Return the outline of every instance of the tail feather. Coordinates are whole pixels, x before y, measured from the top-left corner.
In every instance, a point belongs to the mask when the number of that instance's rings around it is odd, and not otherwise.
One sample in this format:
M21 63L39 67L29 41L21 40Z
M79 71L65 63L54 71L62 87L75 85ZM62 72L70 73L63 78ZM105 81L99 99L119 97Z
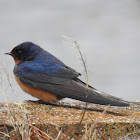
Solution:
M83 101L87 102L86 101L90 103L100 104L102 105L106 105L110 104L112 106L130 106L128 102L127 104L127 101L125 101L120 98L107 94L103 92L99 91L91 86L90 85L87 91L87 98L82 96L78 99L82 101ZM86 85L84 82L79 79L76 80L76 81L81 84L85 87Z
M129 106L129 104L125 101L119 98L106 94L101 92L97 90L92 89L91 91L90 89L90 93L89 91L87 102L98 104L105 105L111 104L109 105L113 106Z

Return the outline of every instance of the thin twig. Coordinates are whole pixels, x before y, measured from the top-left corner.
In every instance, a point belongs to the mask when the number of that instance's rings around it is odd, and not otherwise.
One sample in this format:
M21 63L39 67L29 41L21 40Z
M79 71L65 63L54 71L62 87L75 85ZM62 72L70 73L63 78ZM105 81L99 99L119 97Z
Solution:
M85 134L82 138L82 139L86 139L84 138L87 137L90 132L94 129L100 120L106 112L110 107L110 105L108 105L101 114L95 122L93 125L92 123L92 125L87 132L87 134Z
M27 126L25 123L24 127L25 125L25 130L23 130L24 128L23 126L22 129L19 129L21 128L20 127L16 125L16 122L17 120L15 116L10 109L9 105L7 103L7 106L10 116L13 126L15 130L15 132L16 132L18 137L27 137L28 132L27 134L28 129L27 131ZM9 75L5 66L3 66L3 69L6 75L7 79L8 82L10 87L11 87L12 91L16 96L19 102L20 109L21 109L24 115L25 119L26 122L28 120L28 116L27 116L25 108L23 108L20 102L20 100L17 93L15 92L12 85L10 81ZM22 131L20 134L20 130Z
M38 128L34 126L28 122L23 122L25 123L29 126L33 128L31 129L35 129L33 130L40 132L42 134L43 134L51 140L55 140L54 139L41 130ZM18 114L20 117L24 119L21 115L22 114ZM43 137L44 137L44 136L43 135Z
M88 81L88 72L85 60L84 59L82 53L78 44L75 40L74 43L74 45L70 43L67 43L65 40L64 43L68 44L77 50L80 56L80 58L82 62L86 76L86 88L87 86L86 98L85 109L86 107L87 109L88 101L87 103L88 95L88 90L89 86ZM81 125L85 115L86 111L86 109L83 111L83 114L80 121L78 127L78 131L80 126ZM71 39L72 38L66 37L64 35L64 39L65 38ZM74 133L71 138L73 137L75 133Z
M103 140L107 140L104 135L103 135L99 129L98 125L96 128L98 132Z
M75 48L76 48L80 55L81 60L83 64L86 76L86 85L87 89L86 96L86 101L85 108L87 108L88 102L87 103L88 94L88 90L89 86L88 81L88 73L87 69L86 64L81 51L79 46L75 40L75 46L76 44ZM85 115L86 109L85 109L83 113L82 117L79 124L80 124L81 124ZM79 126L80 126L81 125L79 125Z
M97 134L97 129L94 129L94 130L93 134L91 138L92 140L96 140L97 139L96 136L97 138L96 132Z
M0 138L1 137L9 138L13 140L18 140L16 138L9 136L0 134Z
M61 135L64 139L69 140L71 140L63 133L62 132L62 131L57 128L59 127L56 127L56 129L59 133L58 134L57 138L54 140L56 140L60 137L58 137L59 136Z

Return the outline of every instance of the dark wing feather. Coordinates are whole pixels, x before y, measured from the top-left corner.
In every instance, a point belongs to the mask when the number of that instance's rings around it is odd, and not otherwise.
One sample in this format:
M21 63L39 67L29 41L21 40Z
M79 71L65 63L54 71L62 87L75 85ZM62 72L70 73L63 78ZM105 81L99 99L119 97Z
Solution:
M91 87L90 87L87 89L83 82L78 82L79 79L77 78L78 74L77 72L76 72L72 69L68 68L69 70L59 72L51 75L45 74L34 74L30 73L22 75L17 71L18 69L19 68L15 68L14 72L17 77L25 84L29 86L34 87L59 95L63 97L67 97L79 100L97 104L107 105L109 104L113 106L127 106L129 105L122 100L113 96L107 95L109 94L104 94ZM88 97L86 100L86 95L88 92ZM66 74L67 72L67 76ZM77 80L74 80L75 79Z
M14 67L14 74L20 79L24 79L38 83L46 83L63 84L61 83L66 82L72 79L73 79L77 78L80 74L73 69L69 67L65 66L61 66L51 67L41 66L35 63L23 62L25 63L20 63ZM54 71L56 72L53 72Z
M61 84L43 83L28 80L25 78L24 80L23 76L20 80L24 83L30 85L31 87L35 87L40 89L54 93L63 97L68 97L70 98L79 100L91 103L106 105L111 104L109 105L116 106L128 106L130 105L126 103L122 100L113 96L111 96L107 94L103 94L100 92L94 89L90 88L87 89L86 87L80 84L73 80L71 80ZM88 92L88 97L86 100L86 95Z

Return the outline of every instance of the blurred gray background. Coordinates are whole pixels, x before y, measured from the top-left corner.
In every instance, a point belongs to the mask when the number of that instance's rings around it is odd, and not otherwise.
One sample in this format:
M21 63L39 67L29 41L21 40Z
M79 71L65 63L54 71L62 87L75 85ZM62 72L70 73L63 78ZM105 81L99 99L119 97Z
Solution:
M85 80L84 69L79 58L77 57L78 53L72 48L62 43L63 39L62 34L72 38L78 42L82 51L84 56L86 56L86 61L88 66L89 84L90 84L99 90L124 99L133 101L140 100L140 45L140 0L63 0L60 1L56 0L52 1L48 0L0 0L0 61L1 72L0 91L0 101L17 101L17 98L8 85L7 78L3 69L3 65L5 65L15 92L17 93L20 100L35 99L22 91L15 81L12 71L13 71L14 63L13 59L9 56L4 55L5 52L10 52L13 47L25 41L31 41L39 45L60 59L66 64L82 74L81 79Z

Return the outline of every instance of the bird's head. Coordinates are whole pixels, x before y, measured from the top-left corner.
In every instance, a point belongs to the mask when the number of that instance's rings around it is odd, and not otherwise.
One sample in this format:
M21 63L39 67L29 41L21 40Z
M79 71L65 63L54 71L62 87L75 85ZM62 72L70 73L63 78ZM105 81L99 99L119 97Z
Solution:
M17 63L26 61L30 61L34 59L34 57L39 50L41 49L40 47L36 45L31 42L25 42L18 45L19 46L14 47L10 53L4 53L10 55L14 58L16 64Z

